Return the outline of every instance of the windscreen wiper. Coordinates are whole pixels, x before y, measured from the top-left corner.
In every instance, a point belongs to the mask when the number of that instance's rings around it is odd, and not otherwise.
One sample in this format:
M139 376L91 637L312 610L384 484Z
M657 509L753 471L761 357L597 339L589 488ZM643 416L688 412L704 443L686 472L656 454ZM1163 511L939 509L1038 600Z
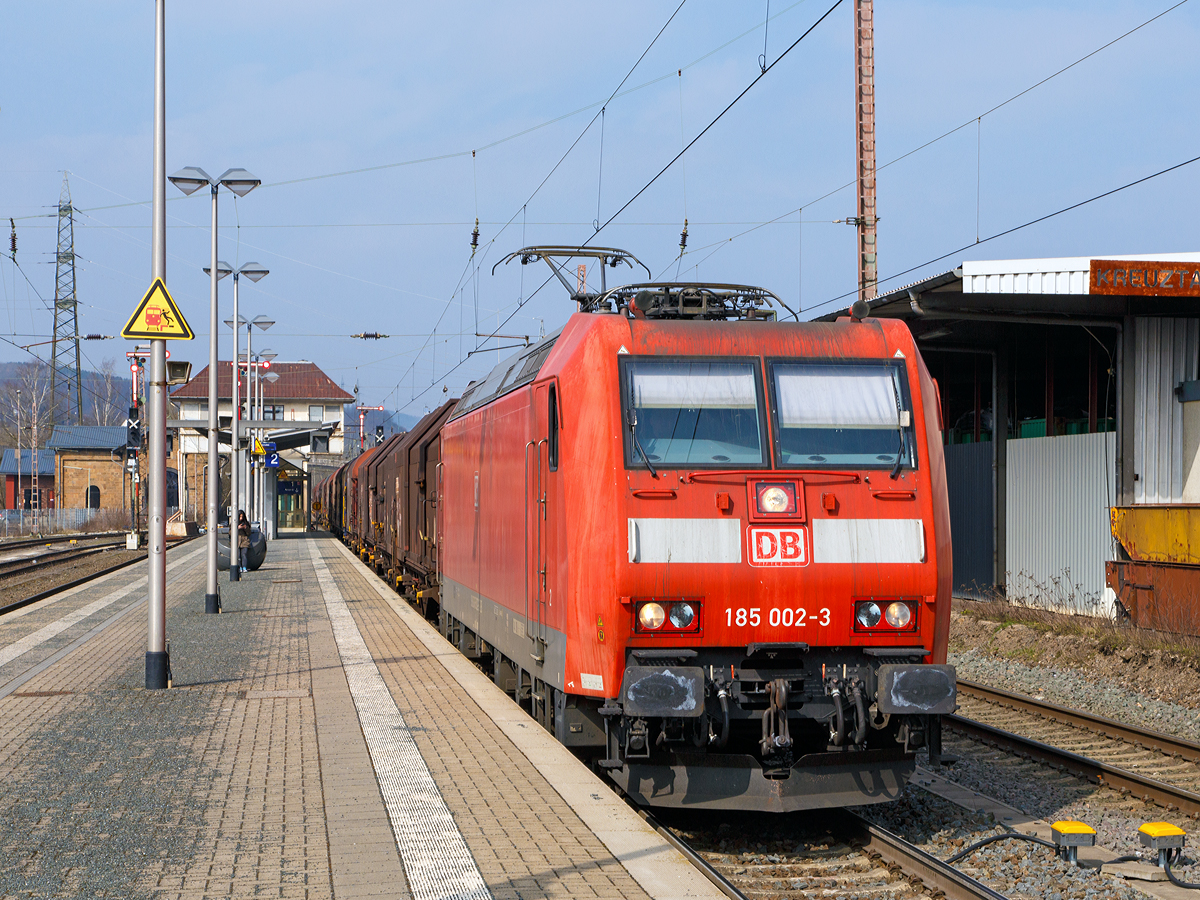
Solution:
M899 476L904 461L905 437L902 405L898 389L893 375L892 384L897 413L899 444L896 455L896 460L890 475L890 480L896 480Z
M656 479L658 478L657 473L649 458L649 456L641 445L636 433L637 417L636 408L634 405L634 398L631 391L630 420L630 427L633 444L643 458L652 476Z

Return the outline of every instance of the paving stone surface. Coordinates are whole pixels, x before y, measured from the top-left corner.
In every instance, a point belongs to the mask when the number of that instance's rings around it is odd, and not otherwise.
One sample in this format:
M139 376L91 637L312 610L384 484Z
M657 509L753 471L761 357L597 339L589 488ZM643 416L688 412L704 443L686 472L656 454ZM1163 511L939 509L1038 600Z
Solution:
M144 690L145 568L139 565L0 622L0 647L29 647L0 668L0 898L117 897L223 898L410 897L409 889L307 548L315 540L488 886L497 899L561 897L646 897L645 893L536 770L345 559L329 537L296 537L272 541L266 565L234 585L222 576L223 615L205 615L203 554L199 542L172 550L169 556L168 629L175 686L166 692ZM66 628L54 629L69 613L77 613Z

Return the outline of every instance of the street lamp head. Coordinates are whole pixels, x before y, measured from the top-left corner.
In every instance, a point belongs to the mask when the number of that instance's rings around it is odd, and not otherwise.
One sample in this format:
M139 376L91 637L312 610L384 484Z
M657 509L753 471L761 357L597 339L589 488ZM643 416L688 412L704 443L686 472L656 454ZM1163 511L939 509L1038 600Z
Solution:
M238 314L238 320L239 326L248 324L248 321L244 315ZM233 318L229 318L224 320L224 324L228 327L233 327Z
M264 315L259 315L250 320L252 324L257 326L261 329L265 331L275 324L275 320L271 319Z
M247 262L238 269L238 275L243 275L255 283L270 273L268 269L255 262Z
M269 361L273 360L279 355L273 351L269 350L264 350L258 355L261 359Z
M213 183L209 175L201 168L188 166L168 177L170 181L186 195L190 195L200 188Z
M273 383L279 380L280 376L274 372L269 372L263 376L263 379L270 383Z
M217 265L217 279L220 280L233 272L232 267L226 262L218 260ZM211 275L211 266L206 266L202 269L206 275Z
M261 184L261 181L246 170L241 168L231 168L220 176L219 183L226 187L240 197L245 195Z

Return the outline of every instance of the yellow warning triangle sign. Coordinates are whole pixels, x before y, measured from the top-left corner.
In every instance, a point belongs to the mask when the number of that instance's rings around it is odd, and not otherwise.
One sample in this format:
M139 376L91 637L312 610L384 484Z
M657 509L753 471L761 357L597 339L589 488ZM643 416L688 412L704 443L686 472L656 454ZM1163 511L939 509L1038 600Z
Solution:
M265 455L265 450L260 440L256 439L254 443L254 448L253 453L257 455Z
M129 339L147 339L190 340L194 338L193 332L169 293L162 279L156 278L122 331L122 337Z

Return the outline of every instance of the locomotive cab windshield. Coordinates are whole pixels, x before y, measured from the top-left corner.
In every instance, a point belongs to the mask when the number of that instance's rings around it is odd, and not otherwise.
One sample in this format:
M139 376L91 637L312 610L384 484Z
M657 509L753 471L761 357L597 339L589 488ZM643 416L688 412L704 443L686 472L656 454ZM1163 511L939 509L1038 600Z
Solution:
M822 361L780 359L768 361L770 410L776 466L782 469L898 469L916 467L912 412L903 361L842 360ZM661 468L762 468L770 463L766 453L764 401L759 360L630 358L620 361L627 431L626 460L630 466Z
M626 457L635 464L650 464L656 468L682 466L762 466L765 460L764 421L761 385L756 360L678 359L623 359L627 419L630 423Z
M776 455L780 468L852 468L915 467L912 417L903 362L774 360L770 364Z

